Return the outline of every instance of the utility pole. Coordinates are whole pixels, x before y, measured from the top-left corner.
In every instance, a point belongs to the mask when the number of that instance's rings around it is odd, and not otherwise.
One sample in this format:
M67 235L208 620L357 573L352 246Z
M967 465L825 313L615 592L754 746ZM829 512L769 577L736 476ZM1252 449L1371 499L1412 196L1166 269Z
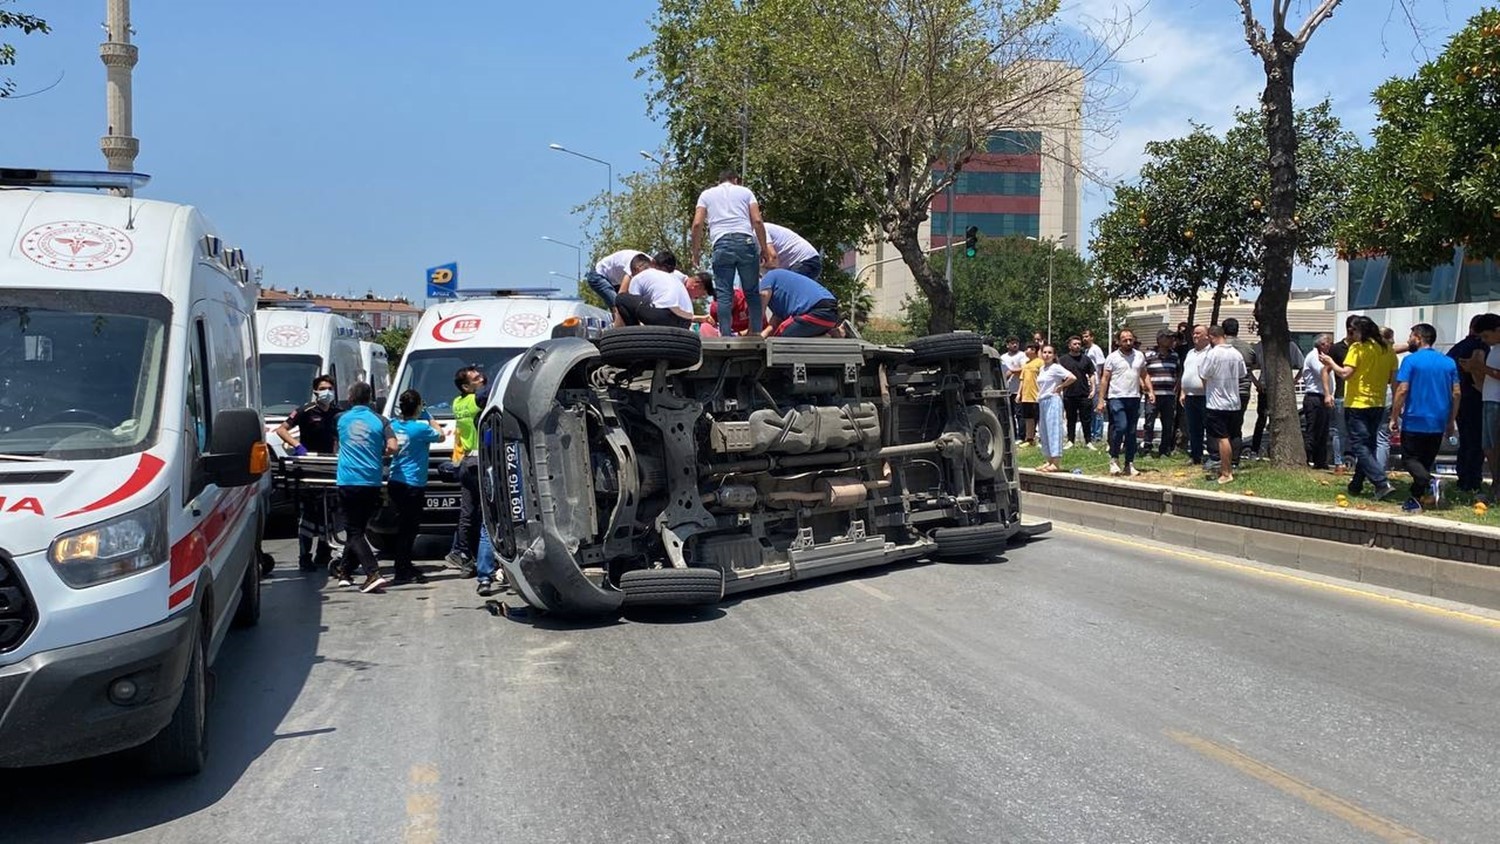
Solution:
M106 96L107 114L107 134L101 138L100 145L110 171L133 172L140 142L132 135L132 71L138 59L138 48L130 42L129 0L107 0L106 41L100 45L100 57L107 70ZM131 195L131 188L120 188L121 195Z

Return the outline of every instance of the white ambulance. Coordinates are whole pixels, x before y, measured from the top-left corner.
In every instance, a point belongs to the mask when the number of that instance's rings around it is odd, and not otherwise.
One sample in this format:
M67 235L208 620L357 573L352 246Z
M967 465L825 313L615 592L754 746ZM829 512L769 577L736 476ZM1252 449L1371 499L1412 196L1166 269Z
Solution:
M256 289L240 250L227 248L201 214L189 206L130 198L35 189L41 187L133 187L145 183L142 175L0 169L0 484L0 766L47 764L140 746L150 768L163 773L195 773L204 763L209 670L231 624L252 625L259 618L259 549L269 482L261 426L253 317Z
M328 374L334 377L336 401L344 401L348 388L358 380L364 370L360 348L359 330L351 319L302 300L261 300L255 312L255 322L259 351L259 369L268 442L279 453L280 439L269 435L291 411L311 401L312 381L317 375Z
M388 352L383 344L370 340L360 340L359 344L361 355L362 377L373 386L378 405L384 406L391 382L391 371Z
M458 393L454 379L459 368L475 364L493 380L506 363L537 342L552 336L556 331L597 332L609 324L609 312L548 288L502 288L465 291L458 298L428 307L421 316L401 360L385 408L386 416L397 417L397 401L404 390L417 389L431 414L445 430L445 439L431 446L431 471L426 493L426 506L420 532L426 534L451 533L457 524L460 492L455 479L436 470L452 457L454 420L452 404ZM370 527L379 536L395 532L394 513L387 508Z

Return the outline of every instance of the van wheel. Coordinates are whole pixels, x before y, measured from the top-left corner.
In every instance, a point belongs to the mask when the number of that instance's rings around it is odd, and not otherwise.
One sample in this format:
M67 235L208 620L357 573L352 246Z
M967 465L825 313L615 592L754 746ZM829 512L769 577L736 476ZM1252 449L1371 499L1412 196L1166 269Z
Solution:
M207 752L206 720L207 716L208 684L205 647L201 635L194 637L194 644L180 700L168 725L159 733L143 746L145 767L151 774L159 776L187 776L199 773L205 765Z
M724 596L724 578L721 570L708 568L666 568L628 571L621 575L618 586L624 594L623 606L627 608L706 605L718 603Z
M612 366L627 367L634 365L654 365L658 360L665 361L668 367L674 369L695 366L701 361L701 341L698 335L690 330L664 326L628 326L608 330L600 335L598 343L601 361Z
M983 339L978 335L971 332L955 332L950 334L932 335L914 338L907 344L913 353L910 361L914 364L925 364L953 358L969 358L981 356L984 351Z
M1014 528L1000 523L990 523L970 526L937 528L933 533L933 540L937 544L932 557L941 560L969 560L984 559L996 556L1002 552L1009 538L1014 532Z
M240 601L236 609L232 622L233 627L242 629L253 627L258 623L261 612L261 582L263 565L258 562L247 565L240 587Z

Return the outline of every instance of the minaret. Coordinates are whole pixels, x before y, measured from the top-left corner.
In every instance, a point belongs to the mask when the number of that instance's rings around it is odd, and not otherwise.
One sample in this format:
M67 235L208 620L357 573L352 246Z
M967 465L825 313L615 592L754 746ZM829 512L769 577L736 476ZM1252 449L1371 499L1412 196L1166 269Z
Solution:
M101 140L101 149L107 161L109 171L132 172L140 144L132 134L131 74L138 58L138 48L130 43L129 0L107 0L106 41L100 47L101 59L107 69L107 110L108 132Z

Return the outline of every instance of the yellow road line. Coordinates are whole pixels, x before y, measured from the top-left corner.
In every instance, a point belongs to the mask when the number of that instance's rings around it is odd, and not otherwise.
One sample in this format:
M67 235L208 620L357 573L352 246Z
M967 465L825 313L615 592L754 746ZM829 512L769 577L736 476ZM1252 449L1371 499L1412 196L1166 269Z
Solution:
M1432 840L1396 822L1375 814L1343 798L1301 780L1234 749L1184 731L1164 730L1166 736L1206 757L1250 776L1384 841L1393 842L1428 842Z
M1147 543L1054 523L1054 530L1094 540L1118 544L1176 557L1196 563L1210 565L1266 578L1415 610L1434 615L1500 630L1500 619L1457 610L1344 585L1336 584L1284 572L1265 569L1212 556L1204 552L1191 552L1179 550L1163 545ZM1357 553L1359 547L1351 545L1350 554Z
M438 768L431 764L415 764L409 771L409 792L406 799L406 811L407 821L403 837L404 844L436 844L438 837L438 814L440 799L434 790L440 779Z

